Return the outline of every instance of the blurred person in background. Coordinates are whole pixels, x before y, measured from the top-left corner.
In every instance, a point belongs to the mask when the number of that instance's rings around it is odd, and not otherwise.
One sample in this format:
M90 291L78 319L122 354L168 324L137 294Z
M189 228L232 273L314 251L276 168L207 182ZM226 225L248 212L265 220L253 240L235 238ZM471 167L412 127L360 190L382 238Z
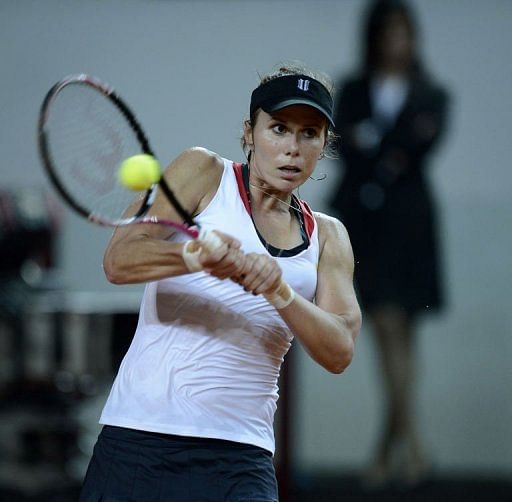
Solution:
M404 1L378 0L369 4L363 36L364 53L360 71L342 81L335 111L335 121L341 144L342 180L330 204L346 226L352 241L356 263L356 282L361 303L374 334L380 358L387 409L384 423L373 460L364 478L375 486L393 480L406 483L417 483L427 475L430 469L430 462L420 439L414 409L416 363L414 349L417 324L423 313L436 311L442 306L436 213L426 169L428 157L445 129L447 94L432 78L420 61L417 44L417 28L409 6Z

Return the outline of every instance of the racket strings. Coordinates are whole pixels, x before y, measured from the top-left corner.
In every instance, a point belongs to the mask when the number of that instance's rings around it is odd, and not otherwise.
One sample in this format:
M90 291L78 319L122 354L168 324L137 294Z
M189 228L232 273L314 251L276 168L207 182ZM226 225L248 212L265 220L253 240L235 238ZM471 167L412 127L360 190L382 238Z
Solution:
M48 138L49 152L55 174L63 188L72 199L87 212L101 219L114 220L121 218L126 208L136 200L134 194L118 184L117 172L122 160L141 152L141 146L137 136L123 112L106 96L93 88L75 83L62 89L53 100L46 122L45 127Z

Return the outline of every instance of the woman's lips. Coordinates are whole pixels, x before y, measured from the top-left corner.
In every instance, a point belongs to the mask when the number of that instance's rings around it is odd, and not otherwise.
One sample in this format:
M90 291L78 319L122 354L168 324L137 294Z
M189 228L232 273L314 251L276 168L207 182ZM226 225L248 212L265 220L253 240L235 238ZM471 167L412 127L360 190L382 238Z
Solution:
M283 167L279 167L279 170L284 172L291 173L299 173L300 171L300 169L294 166L281 166Z

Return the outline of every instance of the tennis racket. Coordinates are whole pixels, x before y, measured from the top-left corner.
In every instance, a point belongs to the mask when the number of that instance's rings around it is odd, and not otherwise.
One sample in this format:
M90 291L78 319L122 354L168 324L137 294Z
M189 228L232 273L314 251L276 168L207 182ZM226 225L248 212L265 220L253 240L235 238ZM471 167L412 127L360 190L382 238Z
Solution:
M69 76L59 81L48 91L41 106L38 124L38 141L40 156L47 175L62 198L77 214L98 225L116 227L134 224L153 224L166 225L195 239L200 239L207 249L212 250L222 245L222 241L215 233L202 230L180 203L171 189L162 177L139 197L133 216L125 217L126 209L134 203L134 194L118 182L118 169L125 159L143 153L156 158L145 133L132 110L111 86L94 77L84 74ZM154 201L159 187L183 221L177 222L146 215ZM283 297L288 305L291 293L288 285L283 282L277 292L265 297L278 308L282 308Z
M70 75L56 83L46 94L40 110L38 125L38 140L40 156L45 170L54 187L64 200L77 214L98 225L116 227L137 223L166 225L197 239L201 235L200 227L183 207L163 177L138 197L136 210L132 216L124 216L125 210L134 202L134 192L121 185L118 180L118 170L123 160L141 153L155 156L145 132L131 109L112 87L96 78L85 74ZM184 222L179 222L145 216L155 200L158 187L162 191Z

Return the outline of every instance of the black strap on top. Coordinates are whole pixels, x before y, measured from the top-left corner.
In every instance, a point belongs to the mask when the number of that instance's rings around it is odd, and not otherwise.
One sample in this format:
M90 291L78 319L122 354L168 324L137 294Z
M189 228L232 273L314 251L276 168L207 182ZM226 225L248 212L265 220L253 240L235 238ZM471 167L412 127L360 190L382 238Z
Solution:
M309 247L310 240L305 227L304 216L300 206L298 198L292 193L292 202L291 209L293 210L292 214L295 214L298 220L302 239L302 243L291 249L281 249L273 246L265 240L258 230L253 219L253 225L260 240L272 257L293 257ZM248 164L242 164L242 176L245 190L250 204L251 198L250 199L249 178L249 168ZM252 220L252 214L250 214L251 218Z

